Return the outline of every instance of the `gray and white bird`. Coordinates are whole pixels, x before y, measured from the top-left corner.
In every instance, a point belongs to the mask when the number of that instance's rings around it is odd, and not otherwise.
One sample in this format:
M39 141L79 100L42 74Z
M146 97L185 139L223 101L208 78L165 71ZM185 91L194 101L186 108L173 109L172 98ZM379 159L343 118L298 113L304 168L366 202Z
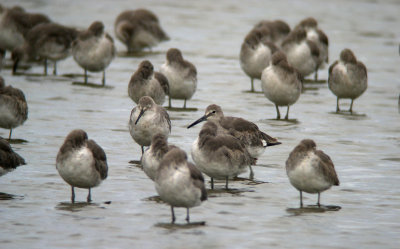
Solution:
M150 146L153 136L157 134L161 134L168 138L171 131L171 122L168 114L166 110L162 107L156 104L152 98L148 96L143 96L139 101L138 105L132 109L129 121L129 130L132 137L135 141L137 143L141 146L142 156L144 152L144 146Z
M283 52L279 51L272 56L272 60L270 65L263 71L261 79L262 83L262 87L264 94L270 101L274 103L276 108L277 114L277 119L281 119L280 118L279 106L287 106L287 111L285 119L289 119L289 107L295 103L298 99L301 93L302 89L302 78L298 71L288 63L286 56Z
M1 5L0 6L0 50L2 50L5 57L5 51L9 51L11 52L15 49L23 45L25 41L25 37L30 29L41 23L49 23L50 19L45 15L38 13L31 13L27 12L19 6L15 6L11 8L7 8Z
M151 62L146 59L139 64L138 68L132 76L128 85L128 93L131 99L136 103L138 103L140 98L144 96L150 96L158 105L162 105L164 103L166 95L168 95L169 91L169 83L167 78L163 74L158 72L154 72L154 68Z
M12 133L12 129L17 127L23 124L27 120L28 116L28 107L26 99L24 93L20 89L10 86L5 86L4 78L0 76L0 127L6 129L10 129L8 138L10 141Z
M300 207L303 207L302 194L303 191L307 193L318 194L318 198L317 205L320 206L320 193L328 189L333 185L338 186L339 184L339 180L337 175L331 158L322 151L316 149L316 145L314 141L310 139L304 139L296 146L290 154L286 162L286 171L291 184L300 192Z
M228 183L229 179L247 171L247 168L256 163L256 159L252 157L243 144L236 138L228 134L224 134L218 131L220 129L214 122L208 121L203 126L197 139L192 144L191 154L197 168L202 172L211 178L211 189L214 189L214 179L223 179L226 181L225 188L228 189Z
M135 10L128 10L120 13L116 19L114 28L116 36L120 41L126 45L128 52L136 52L141 50L145 48L151 48L155 46L160 42L169 40L169 37L161 27L159 21L158 17L152 12L148 10L144 9L137 9Z
M102 83L103 87L105 84L105 70L109 65L114 58L116 53L116 49L112 37L108 33L104 32L104 26L102 22L96 21L90 25L88 29L80 33L77 38L72 44L72 54L74 59L84 70L84 83L87 83L87 71L94 72L103 72Z
M18 167L18 166L25 165L25 160L17 153L13 151L10 145L7 140L1 137L0 138L0 176L4 175L11 171L12 171Z
M53 62L53 75L57 75L57 61L65 59L71 55L72 42L76 39L78 32L76 29L54 23L41 23L33 28L27 33L24 45L14 49L12 53L12 58L14 62L13 69L13 75L17 72L19 61L34 61L39 59L44 61L44 75L47 75L47 65L49 60Z
M172 106L171 99L183 99L184 103L183 108L186 109L186 100L191 99L196 90L197 86L197 71L195 66L190 62L184 59L180 50L176 48L171 48L167 51L166 58L166 62L161 66L160 71L168 80L169 86L169 108L173 107Z
M251 92L254 92L254 79L261 79L262 72L270 63L272 56L278 49L271 40L273 39L269 37L271 32L268 27L261 27L252 29L249 33L245 38L242 44L240 52L240 64L243 71L250 77L251 81Z
M149 178L154 181L161 161L165 154L172 149L177 147L173 145L169 145L167 139L167 137L163 134L157 134L153 136L151 144L149 148L144 152L142 157L141 160L142 166L144 171Z
M282 44L282 51L286 54L288 63L298 70L303 78L313 73L317 70L318 66L318 60L320 52L316 43L308 39L307 38L307 33L305 29L301 27L298 27L290 32L288 36L285 39Z
M317 46L319 50L319 56L317 62L317 67L315 72L314 79L316 82L318 79L318 70L320 69L324 69L326 64L329 62L329 51L328 49L329 45L329 41L327 36L323 30L322 30L318 27L318 23L316 19L312 17L309 17L304 19L298 24L296 28L300 27L304 28L307 34L307 39L314 42Z
M204 179L202 173L191 163L187 161L187 156L185 152L178 148L173 148L166 153L160 163L155 180L155 186L160 198L171 206L172 222L173 224L176 220L174 211L174 207L183 207L187 209L186 221L190 223L189 208L199 206L203 201L207 200L207 193L204 184Z
M365 65L360 61L359 62L353 52L349 49L342 50L340 55L340 59L334 62L329 68L329 75L328 82L329 88L333 94L337 96L337 101L336 112L340 112L339 103L339 99L351 99L350 109L349 110L351 114L354 100L363 94L366 90L368 86L368 82L367 69Z
M71 187L71 202L75 203L75 194L74 187L89 189L88 190L87 202L91 202L91 188L98 186L107 177L108 169L106 155L104 151L94 140L88 139L87 133L79 128L70 132L66 138L57 155L56 162L56 167L60 175Z

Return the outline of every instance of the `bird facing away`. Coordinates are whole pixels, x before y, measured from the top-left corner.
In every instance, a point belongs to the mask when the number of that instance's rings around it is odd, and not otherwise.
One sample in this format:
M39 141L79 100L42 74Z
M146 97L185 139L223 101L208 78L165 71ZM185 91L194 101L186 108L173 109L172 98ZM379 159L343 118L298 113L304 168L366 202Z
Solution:
M1 137L0 138L0 176L1 176L13 170L19 166L24 165L25 165L25 161L20 155L13 151L10 145L7 140Z
M280 48L283 41L290 32L291 30L289 26L285 21L281 20L276 20L272 21L268 20L262 20L254 26L254 29L265 27L269 29L269 35L268 39L278 47Z
M152 139L152 137L157 134L161 134L168 138L171 131L171 122L168 114L166 110L162 107L156 104L152 98L148 96L143 96L139 101L138 105L132 109L129 122L129 130L132 137L135 141L137 143L141 146L142 156L144 152L144 146L150 146Z
M250 77L251 81L251 92L254 92L254 79L261 79L262 72L270 63L271 58L273 53L277 51L278 49L271 40L270 36L271 30L267 27L260 27L252 30L245 38L242 44L240 52L240 64L243 71Z
M8 51L12 52L16 48L23 45L25 41L25 37L30 29L41 23L49 23L50 19L45 15L37 13L29 13L20 7L16 6L12 8L7 8L0 5L0 50Z
M307 33L304 28L298 27L290 32L290 33L285 39L282 44L282 51L286 54L289 64L298 70L303 77L305 77L316 71L318 64L318 60L320 52L317 45L312 41L307 39Z
M314 141L310 139L304 139L296 146L290 154L286 162L286 171L289 178L290 182L296 189L300 191L300 206L303 207L302 194L303 191L307 193L318 193L318 200L317 205L320 206L320 193L328 189L333 185L338 186L339 184L339 180L337 175L331 158L322 151L316 149L316 145Z
M199 123L206 120L212 122L217 125L219 134L225 134L230 135L234 137L240 141L246 148L250 154L253 158L257 158L265 151L266 147L271 146L282 144L275 139L277 138L273 138L267 134L259 130L257 125L249 121L242 118L235 117L225 116L220 106L212 104L207 107L205 111L205 115L200 118L187 127L190 128Z
M186 108L186 100L191 99L196 90L197 86L197 71L195 66L190 62L184 59L180 50L175 48L171 48L167 51L166 58L166 62L161 66L160 71L168 80L169 86L169 107L172 108L171 99L184 99L184 104L183 108Z
M107 177L108 169L106 155L103 149L93 140L89 140L86 132L80 129L77 129L70 132L66 138L57 155L56 162L56 167L60 175L71 187L71 202L74 203L75 197L74 187L89 189L88 190L87 202L91 202L91 188L98 186Z
M172 149L177 147L173 145L169 145L166 136L162 134L157 134L153 136L152 140L151 145L144 153L142 157L141 161L143 168L144 171L149 178L154 181L156 176L157 171L159 167L161 161L165 154Z
M131 99L136 103L138 103L140 98L144 96L150 96L158 105L162 105L165 101L165 97L169 92L169 83L167 78L163 74L158 72L154 72L154 68L150 61L144 60L139 64L138 68L131 78L128 87L128 93Z
M102 84L104 87L105 83L105 70L109 65L114 58L116 53L116 49L112 37L108 33L104 32L104 26L102 22L96 21L90 25L88 29L80 33L77 38L72 44L72 54L74 59L84 70L84 83L87 84L87 71L96 72L103 71Z
M187 156L185 152L178 148L173 148L165 154L160 164L155 180L155 186L160 198L171 206L172 220L172 224L176 220L174 212L174 207L183 207L187 209L187 214L186 221L190 223L189 208L199 206L203 201L207 200L207 193L204 184L204 179L202 173L191 163L187 161Z
M5 86L4 80L0 75L0 127L6 129L10 130L8 139L10 140L12 133L12 129L17 127L23 124L27 120L28 116L28 106L25 97L24 93L19 89L11 86Z
M280 118L279 106L287 106L287 113L285 117L286 120L289 119L289 107L295 103L298 99L301 93L302 87L302 78L298 71L289 64L284 53L279 51L272 56L272 60L270 65L263 71L261 79L262 83L262 87L264 94L270 101L274 103L276 108L277 114L277 119L281 119Z
M54 23L43 23L38 25L37 25L27 33L24 45L15 49L12 54L12 58L14 62L13 71L14 75L17 71L19 61L23 61L44 60L44 75L47 75L47 64L48 60L53 61L54 65L53 70L53 75L57 75L57 67L56 65L57 61L62 60L71 55L71 49L72 43L76 38L79 32L73 28L68 27Z
M245 172L250 165L255 165L256 159L252 157L243 144L236 138L228 134L222 134L218 132L219 127L215 123L208 121L203 126L197 138L192 145L191 154L197 168L211 178L211 188L214 189L214 178L219 179L225 179L226 183L225 188L228 189L228 179Z
M157 45L160 42L169 40L168 36L161 27L158 18L155 14L148 10L144 9L139 9L135 10L128 10L123 12L119 14L115 22L115 26L114 28L116 36L120 41L126 45L128 52L136 52L141 50L145 48L150 48Z
M362 62L357 60L353 52L349 49L342 50L340 55L340 59L332 64L329 69L329 75L328 82L329 88L337 97L337 103L336 112L340 112L339 103L339 99L343 98L347 98L351 99L351 104L349 110L351 114L354 100L360 96L366 91L368 84L367 70L365 66Z
M299 27L304 28L307 34L307 39L315 43L317 46L319 50L319 56L317 62L317 68L315 72L314 79L316 82L318 79L318 70L324 68L325 64L329 62L329 50L328 52L329 41L327 35L319 28L318 27L318 23L316 19L312 17L310 17L303 19L295 28Z

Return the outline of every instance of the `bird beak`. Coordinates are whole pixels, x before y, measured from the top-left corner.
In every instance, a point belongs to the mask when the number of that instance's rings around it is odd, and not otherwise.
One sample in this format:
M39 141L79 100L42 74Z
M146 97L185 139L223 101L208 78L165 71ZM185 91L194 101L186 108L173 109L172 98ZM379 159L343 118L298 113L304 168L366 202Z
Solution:
M201 122L206 121L209 115L204 115L204 116L194 122L187 127L187 129L188 129L192 127Z
M145 111L143 108L140 112L138 117L136 121L135 120L135 124L136 126L138 122L140 118L141 118Z

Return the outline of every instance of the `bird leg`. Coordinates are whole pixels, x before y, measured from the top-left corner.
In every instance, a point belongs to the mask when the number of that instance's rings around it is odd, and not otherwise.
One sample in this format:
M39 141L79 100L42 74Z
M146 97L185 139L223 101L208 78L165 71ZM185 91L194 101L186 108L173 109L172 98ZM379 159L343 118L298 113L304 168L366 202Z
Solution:
M211 189L214 189L214 181L212 177L211 178Z
M280 114L279 110L278 105L275 105L276 107L277 114L277 118L275 119L279 120L280 118Z
M229 177L226 177L226 184L225 187L227 191L228 189L228 183Z
M336 113L340 112L339 103L339 97L337 97L337 102Z
M45 58L44 61L44 75L47 76L47 58Z
M317 204L319 208L320 206L320 192L318 192L318 201Z
M285 118L285 120L288 120L289 114L289 107L290 107L288 104L287 108L287 112Z
M102 82L102 86L105 86L105 82L106 84L105 79L105 70L103 70Z
M172 108L171 97L169 95L169 106L167 107Z
M9 137L8 139L10 142L12 133L12 128L10 128Z
M186 97L184 100L184 104L183 109L186 109Z
M300 208L303 208L303 204L302 195L302 191L300 191Z
M54 61L53 68L53 75L57 75L57 61Z
M172 219L171 223L174 224L176 219L175 216L174 212L174 208L172 205L171 208Z
M88 83L88 79L87 70L85 67L84 72L84 83L87 84Z
M354 99L351 99L351 102L349 111L352 115L353 112L352 111L353 103Z
M250 172L249 179L252 180L254 179L254 173L252 168L250 164L249 166Z
M251 78L251 90L249 91L254 92L254 80L255 79Z
M187 208L187 215L186 219L187 223L190 223L189 210L189 208Z
M71 186L71 202L74 203L75 201L75 195L74 188L75 187Z
M90 203L91 201L91 188L89 188L88 191L87 202Z

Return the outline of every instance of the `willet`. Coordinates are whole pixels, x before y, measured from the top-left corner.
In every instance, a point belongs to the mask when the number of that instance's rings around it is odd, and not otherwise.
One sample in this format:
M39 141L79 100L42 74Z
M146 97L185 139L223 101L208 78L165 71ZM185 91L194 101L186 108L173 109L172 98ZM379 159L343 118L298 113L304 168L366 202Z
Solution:
M22 165L25 165L25 160L17 153L13 151L10 145L7 140L1 137L0 138L0 176L4 175Z
M56 162L56 167L60 175L71 187L71 202L74 203L75 197L74 187L89 189L88 190L87 202L91 202L91 188L98 186L107 177L108 169L106 155L103 149L93 140L89 140L86 132L80 129L77 129L70 132L66 138L57 155Z
M187 161L187 156L185 152L178 148L174 148L165 154L160 164L155 180L155 186L160 198L171 206L172 220L172 224L176 220L174 212L174 207L183 207L187 209L186 221L190 223L189 208L199 206L201 202L207 200L207 193L204 184L204 179L202 173L191 163Z
M37 13L30 13L18 6L11 8L7 8L0 5L0 49L6 51L6 50L12 52L14 49L23 45L25 41L25 37L30 29L41 23L49 23L50 19L45 15Z
M10 140L12 133L12 129L21 125L27 120L28 116L28 108L24 93L20 89L14 88L11 86L5 86L4 80L0 75L0 127L10 130L8 139Z
M93 22L87 30L80 33L77 38L72 44L72 52L74 60L84 69L84 83L87 84L87 71L94 72L98 72L103 71L102 84L104 87L105 83L105 70L109 65L114 58L116 53L116 49L112 37L108 33L104 32L104 26L102 22L97 21Z
M141 161L143 168L144 171L149 178L154 181L156 176L157 171L159 167L161 161L163 157L166 153L172 149L177 147L173 145L168 145L167 137L165 135L161 134L155 134L152 139L151 145L143 154Z
M186 109L186 101L192 97L196 90L197 86L197 71L195 66L190 62L184 59L180 50L175 48L171 48L167 51L166 58L166 62L161 66L160 71L168 79L169 87L169 108L172 108L171 99L184 99L184 104L183 108Z
M262 72L270 63L271 58L273 53L279 49L270 41L271 39L266 37L268 37L270 33L270 29L266 27L254 28L248 35L247 35L242 44L240 52L240 64L243 71L250 77L251 81L251 92L254 92L254 79L261 79Z
M255 25L254 28L255 29L263 27L267 27L270 31L269 36L270 41L274 43L277 47L280 47L283 41L290 32L291 30L289 26L285 21L281 20L276 20L272 21L266 20L262 20Z
M150 48L154 46L163 41L169 40L169 38L161 27L158 19L156 15L150 11L145 9L139 9L135 10L128 10L123 12L119 14L115 22L115 26L114 28L116 36L121 42L125 44L129 52L134 52L139 51L145 48Z
M129 130L132 137L135 141L137 143L141 146L142 156L144 152L144 146L150 146L153 136L157 134L161 134L168 138L171 131L171 122L168 114L166 110L162 107L156 104L152 98L148 96L143 96L139 101L138 105L132 109L129 122Z
M138 68L131 78L128 87L128 93L131 99L136 103L138 103L140 98L144 96L149 96L153 99L156 104L161 105L165 102L165 97L169 92L169 86L168 79L162 74L158 72L154 72L154 68L150 61L144 60L139 64Z
M286 53L288 63L298 70L301 74L304 78L305 77L316 71L318 65L319 51L318 47L315 42L307 39L307 34L304 28L298 27L290 32L289 34L285 39L282 44L282 51Z
M300 191L300 206L303 207L302 194L303 191L309 193L318 193L318 200L317 205L320 206L320 193L328 189L333 185L338 186L339 182L333 163L329 156L320 150L316 150L316 145L314 141L310 139L303 139L294 149L290 154L286 162L286 171L289 178L290 182L296 189Z
M276 108L277 114L277 119L281 119L280 118L279 106L287 106L287 113L285 119L289 119L289 107L297 101L301 93L302 87L302 78L296 69L289 65L286 58L285 54L280 51L274 54L272 58L270 66L263 71L261 79L262 83L262 87L264 94L270 101L274 103Z
M14 62L13 73L15 74L18 68L18 64L21 60L26 61L30 61L39 58L44 60L44 75L47 75L47 63L49 59L54 62L53 71L53 75L57 75L57 61L62 60L71 55L71 49L72 43L77 37L78 33L75 29L54 23L44 23L37 25L27 33L24 45L15 49L12 54L12 58Z
M329 88L337 97L337 105L336 112L340 112L339 103L339 98L351 98L351 104L349 110L351 114L354 100L360 96L366 91L368 84L367 70L364 64L357 60L353 52L349 49L343 49L340 55L340 60L335 62L330 66L329 71L329 77L328 82Z
M318 70L321 69L325 68L325 64L329 62L329 50L328 52L329 41L327 35L319 28L318 27L318 23L316 19L312 17L309 17L304 19L296 26L304 28L307 34L307 39L313 41L318 47L319 51L319 55L315 72L314 80L317 81L318 79Z
M235 117L225 116L220 106L213 104L207 107L205 111L205 115L188 126L188 129L199 123L207 120L212 122L217 125L219 134L231 135L240 141L246 148L250 154L253 158L257 158L265 151L266 147L271 146L282 144L276 140L278 139L273 138L267 134L259 130L257 125L249 121L242 118Z
M217 130L221 129L212 121L208 121L203 126L197 138L192 145L191 154L197 168L211 178L211 188L214 188L213 178L226 180L225 188L228 189L228 179L245 172L247 168L256 163L256 159L252 157L243 144L236 138L230 135L221 133Z

